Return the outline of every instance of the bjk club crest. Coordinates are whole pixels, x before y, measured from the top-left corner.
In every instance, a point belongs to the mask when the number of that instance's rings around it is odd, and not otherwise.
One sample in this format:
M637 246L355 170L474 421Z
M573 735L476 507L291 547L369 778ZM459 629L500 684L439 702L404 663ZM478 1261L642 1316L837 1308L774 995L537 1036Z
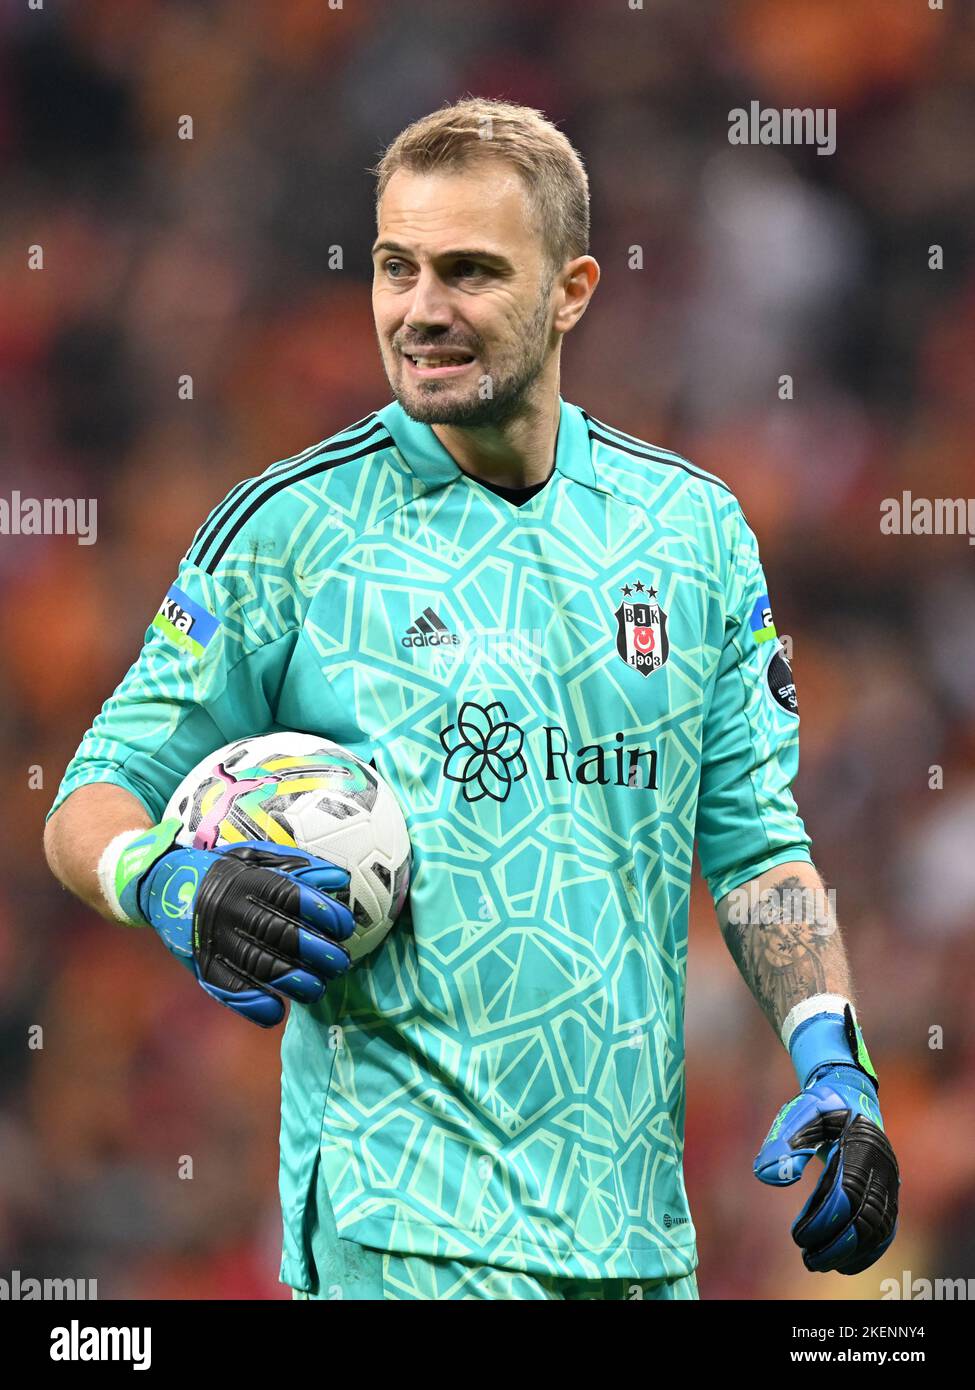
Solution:
M669 653L669 642L667 634L667 615L657 601L657 590L638 581L635 585L623 585L622 590L624 597L615 614L618 624L617 649L620 656L626 663L646 677L666 663Z

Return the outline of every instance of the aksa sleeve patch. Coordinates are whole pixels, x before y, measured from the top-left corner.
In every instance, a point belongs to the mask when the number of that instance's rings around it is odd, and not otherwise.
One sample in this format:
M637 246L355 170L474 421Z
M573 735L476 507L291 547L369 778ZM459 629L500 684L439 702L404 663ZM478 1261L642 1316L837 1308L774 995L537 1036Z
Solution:
M193 600L174 584L162 602L151 626L161 631L172 643L200 657L219 626L219 620Z
M769 597L767 593L758 597L753 608L750 621L751 630L758 645L777 638L777 633L772 617Z

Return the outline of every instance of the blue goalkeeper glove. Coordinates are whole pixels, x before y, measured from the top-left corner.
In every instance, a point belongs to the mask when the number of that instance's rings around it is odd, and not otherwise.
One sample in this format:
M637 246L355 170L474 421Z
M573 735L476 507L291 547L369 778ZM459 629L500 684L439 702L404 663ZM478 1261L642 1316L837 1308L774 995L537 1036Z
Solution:
M351 937L356 923L347 905L336 898L349 888L349 872L304 851L259 840L208 850L183 847L175 842L182 823L177 817L156 825L126 843L114 866L114 891L125 917L153 926L169 950L186 965L211 997L264 1028L280 1024L285 1010L279 994L309 1004L321 999L327 983L347 971L352 959L339 943Z
M851 1008L847 1003L844 1015L820 1014L800 1025L791 1051L801 1075L806 1062L819 1051L834 1054L835 1060L821 1062L808 1073L801 1093L781 1108L753 1165L756 1176L764 1183L782 1187L796 1182L815 1153L826 1165L817 1185L791 1227L793 1238L802 1250L806 1269L819 1272L834 1270L849 1275L860 1273L878 1260L893 1242L897 1226L899 1175L897 1161L883 1128L878 1099L878 1085Z

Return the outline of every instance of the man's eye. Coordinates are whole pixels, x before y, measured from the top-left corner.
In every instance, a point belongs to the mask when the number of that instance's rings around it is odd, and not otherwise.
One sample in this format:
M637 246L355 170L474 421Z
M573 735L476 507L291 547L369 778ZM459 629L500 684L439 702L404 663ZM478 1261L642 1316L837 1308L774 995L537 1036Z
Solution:
M461 278L470 278L482 273L482 267L477 263L471 260L464 260L456 263L455 269Z

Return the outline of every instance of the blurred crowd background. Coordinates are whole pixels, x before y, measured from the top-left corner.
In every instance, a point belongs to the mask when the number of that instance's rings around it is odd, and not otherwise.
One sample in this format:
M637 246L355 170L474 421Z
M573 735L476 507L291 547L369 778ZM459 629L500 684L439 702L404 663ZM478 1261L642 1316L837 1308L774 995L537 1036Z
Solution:
M750 1165L777 1108L794 1090L792 1067L727 956L705 888L694 889L689 969L686 1171L705 1299L877 1298L881 1278L975 1276L975 554L964 536L883 536L879 503L906 490L927 498L975 495L975 272L975 18L952 0L940 12L920 0L645 0L641 11L620 0L350 0L337 11L321 0L96 0L29 10L25 0L0 12L0 494L98 498L98 544L80 547L72 537L0 537L0 638L5 676L0 745L8 772L0 850L0 1274L95 1277L103 1297L276 1298L280 1235L277 1190L278 1041L213 1006L149 935L110 927L65 895L41 857L42 821L83 731L136 655L144 630L198 525L233 482L347 425L390 399L374 340L369 292L373 183L366 170L406 122L467 92L531 103L558 122L584 155L592 182L593 246L604 276L592 309L564 348L562 395L616 426L688 456L731 484L760 540L779 630L791 636L803 722L798 797L818 865L836 892L885 1116L904 1175L902 1231L883 1263L855 1279L806 1275L788 1230L813 1182L778 1192L756 1183ZM767 107L836 107L837 152L729 145L728 112L755 99ZM44 270L27 270L28 246L43 246ZM778 399L781 374L795 378L795 400ZM193 1181L178 1180L180 1154L194 1157ZM178 398L181 375L193 376L193 400ZM944 247L944 268L929 268L930 246ZM183 115L193 116L193 140L177 138ZM632 246L643 247L644 269L628 268ZM44 1048L26 1046L41 1023Z

